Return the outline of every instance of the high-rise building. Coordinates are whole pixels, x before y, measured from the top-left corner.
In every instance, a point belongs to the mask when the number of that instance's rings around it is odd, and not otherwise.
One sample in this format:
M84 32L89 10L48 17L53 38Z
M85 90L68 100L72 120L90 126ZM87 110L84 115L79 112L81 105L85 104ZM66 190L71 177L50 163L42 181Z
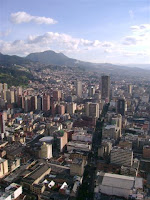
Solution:
M81 81L77 81L76 86L76 93L77 97L80 97L81 99L82 95L82 82Z
M38 111L42 110L42 97L38 95L37 98L37 109Z
M106 101L107 102L109 102L110 98L110 76L102 76L101 79L101 93L102 99Z
M99 118L99 105L100 104L96 103L87 102L85 106L85 108L86 116L91 117Z
M111 151L110 160L111 158L111 163L114 164L122 166L122 165L125 166L132 166L133 162L133 151L129 149L125 149L118 147L114 147Z
M88 87L88 95L89 97L93 97L95 93L95 86L91 85Z
M65 112L65 105L58 105L58 114L63 115Z
M128 86L128 93L131 94L132 94L132 85L130 83Z
M74 114L76 109L76 105L77 107L76 103L72 102L70 103L68 103L67 106L67 113L72 114Z
M0 134L4 133L5 131L5 126L4 117L2 112L0 112Z
M31 99L31 110L33 111L37 110L37 96L32 96Z
M44 94L43 97L42 105L42 109L43 111L47 111L50 110L50 96L48 94Z
M3 90L7 91L8 90L8 86L5 82L3 85Z
M22 95L22 87L17 87L17 95Z
M125 99L121 98L122 99L118 99L117 104L117 113L122 115L123 117L125 114L125 113L127 105Z
M1 82L0 84L0 92L2 92L3 88L3 84Z
M60 101L61 97L61 91L59 90L54 90L53 93L53 101Z

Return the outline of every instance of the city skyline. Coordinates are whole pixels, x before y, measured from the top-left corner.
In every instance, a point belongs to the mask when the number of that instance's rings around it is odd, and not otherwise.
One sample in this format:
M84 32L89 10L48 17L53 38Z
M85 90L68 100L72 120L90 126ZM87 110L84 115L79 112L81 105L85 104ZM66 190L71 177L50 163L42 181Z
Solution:
M103 1L93 0L63 1L45 0L44 3L40 0L37 2L34 0L21 1L15 0L13 2L9 0L1 0L0 19L0 52L4 54L24 56L33 52L39 52L47 50L53 50L57 52L61 52L70 57L85 61L95 62L100 63L104 62L128 64L129 63L146 64L150 64L150 52L149 47L150 39L150 4L147 0L139 1L126 0L122 1L118 0L110 1L111 0Z

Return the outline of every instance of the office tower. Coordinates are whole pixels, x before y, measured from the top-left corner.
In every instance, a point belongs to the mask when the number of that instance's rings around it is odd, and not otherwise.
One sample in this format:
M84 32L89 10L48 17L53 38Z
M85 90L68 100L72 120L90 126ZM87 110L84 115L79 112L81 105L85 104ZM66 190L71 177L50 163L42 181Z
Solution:
M81 81L77 81L76 86L76 93L77 97L80 97L81 99L82 95L82 82Z
M101 79L101 91L102 99L106 101L107 102L109 102L110 96L110 76L102 76Z
M73 102L69 103L67 103L67 113L72 114L74 114L77 106L77 104Z
M5 126L4 117L2 112L0 112L0 134L4 133L5 131Z
M91 85L88 87L88 95L89 97L93 97L95 93L95 86Z
M117 104L117 113L122 115L123 117L125 114L125 113L127 105L125 99L118 99Z
M122 165L125 166L132 166L133 162L133 151L129 149L123 149L119 147L114 147L111 151L110 157L112 165L113 164L114 164L122 166Z
M85 108L86 116L90 117L99 118L99 105L100 104L96 103L87 102L85 106Z
M61 97L61 91L59 90L54 90L53 93L53 101L60 101Z
M42 97L38 95L37 98L37 110L40 111L42 110Z
M50 96L48 94L44 94L43 96L42 103L42 109L43 111L47 111L50 110Z

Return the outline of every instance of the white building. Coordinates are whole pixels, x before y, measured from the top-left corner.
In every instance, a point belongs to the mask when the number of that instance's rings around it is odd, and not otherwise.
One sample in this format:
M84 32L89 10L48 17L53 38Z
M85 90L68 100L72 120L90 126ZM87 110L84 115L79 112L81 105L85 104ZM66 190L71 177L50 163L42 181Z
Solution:
M96 184L95 193L99 193L100 192L104 194L111 195L119 196L121 197L128 198L130 195L131 197L134 196L135 194L139 194L142 193L143 189L143 179L141 178L125 176L114 174L99 172L97 173L97 177ZM142 200L142 198L140 199Z
M67 151L71 151L75 149L75 150L79 150L86 151L86 152L91 150L92 145L86 142L74 141L70 141L72 142L68 142L67 147Z
M22 186L19 185L15 183L11 183L8 187L5 188L5 193L10 194L11 194L11 199L15 199L19 197L22 193Z

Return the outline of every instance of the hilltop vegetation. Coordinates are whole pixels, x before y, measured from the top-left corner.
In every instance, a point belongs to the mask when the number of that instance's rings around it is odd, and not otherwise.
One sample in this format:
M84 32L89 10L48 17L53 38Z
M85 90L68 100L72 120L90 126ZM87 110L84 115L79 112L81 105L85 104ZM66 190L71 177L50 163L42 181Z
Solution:
M15 85L13 86L17 86L22 85L23 86L27 85L29 80L33 80L34 77L33 76L30 72L23 68L15 66L12 66L8 68L9 67L0 66L0 83L6 83L10 86Z

